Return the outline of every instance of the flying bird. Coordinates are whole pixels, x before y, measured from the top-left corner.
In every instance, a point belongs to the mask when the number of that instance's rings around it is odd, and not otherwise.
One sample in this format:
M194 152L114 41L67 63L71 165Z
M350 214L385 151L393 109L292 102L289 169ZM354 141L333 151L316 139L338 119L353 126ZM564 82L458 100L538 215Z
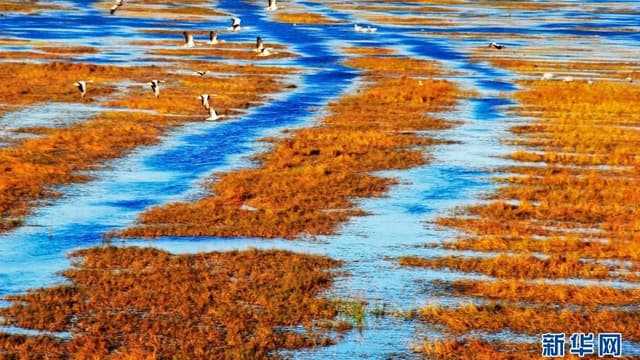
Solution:
M266 57L275 54L275 52L272 52L270 48L263 47L258 56L262 57Z
M186 32L183 32L185 42L183 46L187 48L191 48L195 46L195 44L193 34L189 33L191 32L184 31Z
M206 120L214 121L224 117L224 115L218 115L213 107L210 106L209 102L209 98L213 96L214 98L216 95L203 94L198 97L201 101L203 108L209 112L209 116Z
M209 102L209 97L211 97L207 94L203 94L198 97L199 100L200 98L202 105L205 110L209 110L210 107Z
M114 5L110 8L110 14L113 15L114 15L116 11L117 11L119 7L123 6L123 0L116 0Z
M541 80L550 80L554 78L554 74L552 73L547 73L549 72L542 74Z
M91 83L94 81L86 81L82 80L75 83L73 84L78 88L79 92L80 90L81 98L85 98L85 97L87 90L87 83Z
M204 120L214 121L220 119L224 117L224 115L218 115L213 107L209 107L209 117L206 119Z
M237 17L232 17L231 21L232 23L231 27L231 31L236 32L240 30L240 26L241 20Z
M495 42L492 42L487 46L493 48L500 50L506 47L506 46L499 44Z
M257 52L262 52L262 51L264 48L264 44L261 38L261 37L258 36L256 39L256 48L253 50Z
M268 11L274 11L278 9L276 2L276 0L268 0L268 7L264 8Z
M153 80L149 83L153 92L155 97L158 98L159 98L160 94L160 84L165 82L161 80Z
M194 73L200 76L204 76L207 72L208 71L197 71Z
M356 32L365 33L375 33L377 30L378 29L370 26L365 27L357 25L359 24L354 24L354 29Z

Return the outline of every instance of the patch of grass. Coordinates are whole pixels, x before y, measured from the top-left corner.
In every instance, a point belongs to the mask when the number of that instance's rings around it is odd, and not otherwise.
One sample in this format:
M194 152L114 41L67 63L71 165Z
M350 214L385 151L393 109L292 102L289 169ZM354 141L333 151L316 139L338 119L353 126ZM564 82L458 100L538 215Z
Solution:
M82 250L70 254L76 259L76 268L63 272L71 284L31 291L25 294L11 296L12 306L0 311L13 325L39 330L67 331L73 334L70 340L0 334L0 343L4 355L17 358L39 354L51 358L156 358L189 358L193 359L234 358L265 359L276 349L326 345L331 341L316 332L285 332L282 328L332 319L336 314L334 303L318 295L331 285L332 277L328 271L342 263L325 257L299 254L283 251L263 251L255 250L176 255L150 248L130 248L102 247Z
M456 334L462 334L472 330L481 330L493 333L508 329L521 333L532 335L539 335L546 332L571 333L579 329L587 329L591 332L597 333L604 332L619 332L623 334L625 339L637 341L640 337L640 329L636 326L640 320L640 313L630 310L600 309L596 307L587 307L579 309L564 308L558 309L552 306L544 306L528 307L503 303L492 303L479 306L471 304L456 308L451 308L436 306L429 306L421 309L420 314L425 321L445 325L448 330Z

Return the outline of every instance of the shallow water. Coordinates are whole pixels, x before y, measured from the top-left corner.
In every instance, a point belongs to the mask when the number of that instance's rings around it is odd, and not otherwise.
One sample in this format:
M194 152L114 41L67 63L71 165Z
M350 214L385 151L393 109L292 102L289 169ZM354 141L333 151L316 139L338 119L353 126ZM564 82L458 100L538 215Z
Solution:
M501 157L512 150L497 140L508 136L507 128L520 120L506 111L511 104L502 94L515 90L513 73L471 61L465 51L497 39L429 37L422 32L541 35L546 39L516 39L504 42L511 46L541 46L566 43L566 36L598 36L598 45L613 49L609 56L630 56L638 46L638 33L605 29L637 26L635 14L605 14L594 18L590 12L574 8L548 13L548 17L562 20L542 25L538 13L498 10L496 16L511 19L499 27L472 20L454 27L395 26L374 24L361 18L361 12L339 12L320 2L301 2L312 11L350 22L331 26L282 24L271 22L259 3L221 0L218 7L243 19L244 28L240 33L220 35L234 41L253 41L259 34L263 39L289 45L301 57L267 61L275 65L292 65L304 69L301 74L288 79L299 87L279 95L259 107L226 122L188 124L170 133L156 146L138 149L124 158L110 162L106 169L95 172L95 181L63 188L65 197L39 209L25 221L27 225L0 237L0 296L64 281L55 272L70 266L64 255L71 250L100 244L103 233L131 225L139 213L149 206L196 197L207 175L251 165L250 155L266 148L256 139L278 134L281 129L307 125L323 116L322 109L329 101L352 89L360 74L339 64L343 57L338 48L343 45L391 47L403 55L436 60L457 73L449 78L464 88L480 93L478 99L462 100L456 110L441 116L464 122L446 131L433 132L433 136L458 142L431 148L431 164L404 171L385 172L380 175L397 177L400 181L385 197L359 200L359 206L372 215L354 218L340 228L338 235L290 241L228 238L164 238L151 241L127 241L125 245L151 245L179 253L248 248L282 248L328 255L345 261L347 276L339 277L328 296L367 300L372 307L384 304L404 311L432 303L456 304L469 300L430 295L430 281L485 277L442 270L399 268L396 258L403 255L434 256L444 251L422 247L426 243L437 243L455 238L454 232L437 228L432 221L457 207L474 202L478 196L493 189L492 170L512 163ZM212 18L209 23L104 17L84 1L73 1L82 10L60 17L58 12L42 12L40 16L7 15L0 23L3 36L63 40L74 45L92 45L108 51L77 59L105 63L136 63L146 55L128 43L133 40L154 39L176 40L174 35L136 33L132 30L158 28L214 30L228 26L228 18ZM427 337L442 336L437 329L392 317L378 318L368 316L364 332L349 331L336 346L288 353L295 358L412 358L411 347ZM4 115L0 124L55 124L55 118L39 117L27 110ZM377 34L354 33L352 21L379 27ZM74 116L60 116L65 121L81 121L96 109L75 109ZM42 107L63 115L64 105L52 104ZM489 10L463 6L460 13L481 13ZM640 354L638 346L627 343L625 352ZM513 334L503 332L494 337L514 339ZM625 8L637 6L631 1L617 5ZM585 26L598 27L598 30L584 30ZM123 39L121 33L135 34ZM73 23L74 32L66 30ZM447 14L433 13L440 18Z

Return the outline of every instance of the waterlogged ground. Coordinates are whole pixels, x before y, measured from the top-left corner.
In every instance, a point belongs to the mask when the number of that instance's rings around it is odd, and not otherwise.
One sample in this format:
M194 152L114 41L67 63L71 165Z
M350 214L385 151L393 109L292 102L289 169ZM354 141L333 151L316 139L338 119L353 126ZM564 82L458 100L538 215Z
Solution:
M256 36L285 46L298 57L265 60L264 64L293 67L301 70L285 80L296 85L230 121L187 124L163 137L159 144L139 149L93 174L95 179L85 184L62 187L63 197L36 209L23 226L0 236L0 297L23 292L28 289L60 283L63 279L55 273L70 266L65 256L70 251L101 244L105 232L126 228L149 206L201 197L203 181L211 174L251 166L250 156L268 149L258 138L281 135L281 130L310 125L322 117L328 102L358 89L361 74L340 64L347 56L341 49L346 46L393 49L396 54L439 62L451 74L446 77L474 95L464 99L444 118L460 122L451 129L435 131L429 135L456 143L434 146L430 164L408 170L384 172L399 181L384 198L358 200L359 207L371 215L350 219L335 235L293 240L271 240L236 238L161 238L153 240L126 240L126 245L155 246L176 253L255 248L279 248L325 255L345 261L340 275L326 296L343 299L363 300L368 303L363 330L336 334L337 345L285 353L294 358L308 359L383 358L419 358L412 350L426 339L443 338L442 328L396 316L375 317L374 310L384 308L403 313L429 305L456 305L470 303L471 298L449 296L438 289L433 280L486 279L490 277L448 270L400 267L397 258L407 255L427 257L454 255L488 256L492 253L435 249L424 245L455 239L458 233L433 224L438 217L449 216L456 207L477 203L480 196L495 189L495 169L516 163L503 157L514 149L500 140L510 137L507 128L531 120L514 115L509 95L518 88L515 79L541 77L541 72L519 75L487 62L495 54L485 46L492 40L508 45L502 54L539 61L637 61L640 42L637 19L640 8L635 2L533 2L531 7L482 5L464 2L410 3L333 2L317 1L283 2L281 12L307 12L333 20L330 24L279 23L262 10L265 4L248 1L219 0L210 8L242 18L244 29L238 33L219 35L241 42L253 42ZM91 46L100 51L73 55L71 60L108 64L162 64L136 46L136 41L181 42L180 30L225 29L229 24L228 16L181 17L169 20L163 15L105 17L102 2L67 1L62 9L41 9L32 14L6 12L0 20L1 37L40 43L53 41L70 46ZM88 105L51 103L7 112L0 116L0 140L14 136L12 129L30 126L60 126L83 121L100 109ZM485 340L537 342L540 338L504 331L496 334L480 333ZM557 76L621 79L621 73L608 74L576 72L567 68ZM23 51L40 45L14 42L2 46L11 51ZM377 27L377 33L366 34L353 31L353 22ZM640 344L625 340L624 355L640 355ZM204 58L208 60L243 65L256 60ZM637 282L606 282L618 288L638 288ZM156 30L176 30L176 34L161 33Z

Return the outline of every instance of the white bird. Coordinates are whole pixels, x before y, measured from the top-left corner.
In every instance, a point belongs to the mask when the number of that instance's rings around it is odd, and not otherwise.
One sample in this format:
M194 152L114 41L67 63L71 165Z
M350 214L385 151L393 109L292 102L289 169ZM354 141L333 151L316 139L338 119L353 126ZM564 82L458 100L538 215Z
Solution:
M500 50L506 47L506 46L499 44L495 42L492 42L487 46L493 48Z
M184 33L183 31L184 38L184 42L185 40L183 47L190 48L194 47L195 45L193 34L192 34L189 32L185 31Z
M161 80L153 80L149 83L153 92L155 97L158 98L159 98L160 94L160 84L165 82Z
M219 43L218 38L217 40L217 35L218 35L216 31L210 31L209 34L209 42L207 43L214 45Z
M209 100L210 95L206 94L202 94L197 98L201 100L202 106L203 106L205 110L209 110L210 106L209 103L208 99Z
M213 107L209 107L209 117L206 119L204 120L215 121L224 117L224 115L218 115Z
M275 54L275 52L272 52L270 48L263 47L263 48L258 55L258 56L262 57L266 57Z
M218 115L213 107L210 106L209 102L209 98L211 97L215 97L216 95L203 94L198 97L201 101L203 108L209 112L209 116L206 120L214 121L224 117L224 115Z
M264 48L264 44L261 38L261 37L258 36L256 39L256 48L253 50L257 52L262 52L262 51Z
M543 76L542 74L541 80L550 80L554 78L554 74L552 73L543 73Z
M268 11L274 11L278 9L276 2L276 0L268 0L268 7L264 8Z
M375 33L377 30L378 29L370 26L365 27L357 25L359 24L354 24L354 29L356 32L365 33Z
M631 77L626 77L625 79L626 81L631 83L632 81L633 83L633 78Z
M82 80L75 83L74 84L78 89L80 92L82 98L84 98L86 94L87 90L87 83L91 83L94 81L86 81Z
M116 11L117 11L119 7L123 6L123 0L116 0L114 5L110 8L110 14L113 15L114 15Z
M240 30L240 25L241 21L240 19L236 17L232 17L231 21L232 23L231 27L231 31L236 32Z
M567 76L563 78L563 81L566 82L571 82L575 79L571 76Z

